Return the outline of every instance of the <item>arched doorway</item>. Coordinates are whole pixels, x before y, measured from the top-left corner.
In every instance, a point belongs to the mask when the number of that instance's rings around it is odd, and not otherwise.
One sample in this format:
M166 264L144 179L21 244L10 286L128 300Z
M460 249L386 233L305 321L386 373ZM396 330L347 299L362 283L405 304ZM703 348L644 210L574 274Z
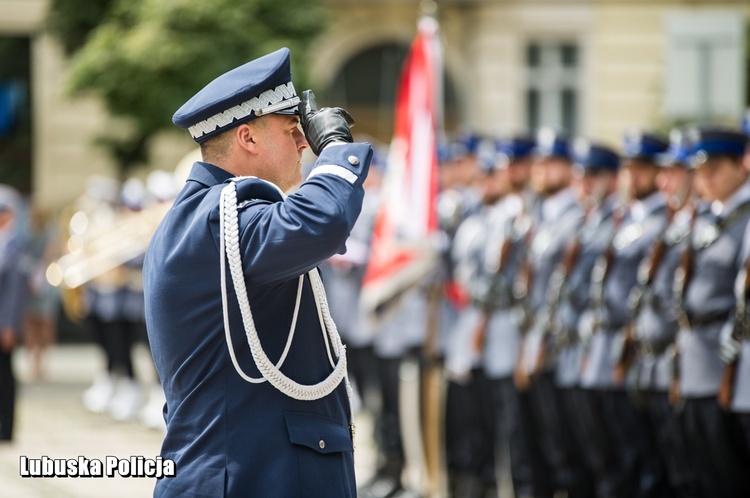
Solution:
M408 51L408 45L394 43L385 43L365 49L349 59L341 68L327 91L328 100L344 107L355 117L357 124L354 131L359 134L366 134L386 143L390 141L393 131L393 111L397 84L403 63ZM443 71L444 128L449 131L456 127L457 111L455 88L450 79Z

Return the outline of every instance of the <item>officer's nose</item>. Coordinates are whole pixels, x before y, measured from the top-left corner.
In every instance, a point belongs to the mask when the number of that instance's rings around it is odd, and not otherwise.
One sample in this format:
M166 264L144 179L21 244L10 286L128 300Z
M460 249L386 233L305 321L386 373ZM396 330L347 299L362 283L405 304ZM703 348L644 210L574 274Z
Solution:
M297 149L301 151L302 150L309 147L309 145L303 132L298 128L294 133L295 135L295 139L297 147Z

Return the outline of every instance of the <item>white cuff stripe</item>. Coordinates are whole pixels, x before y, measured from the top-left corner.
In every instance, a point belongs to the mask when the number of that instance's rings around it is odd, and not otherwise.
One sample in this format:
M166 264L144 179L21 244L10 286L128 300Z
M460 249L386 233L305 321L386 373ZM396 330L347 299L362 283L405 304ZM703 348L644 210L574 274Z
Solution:
M353 184L358 180L358 176L349 170L341 166L335 165L323 165L315 167L308 176L308 179L316 175L321 174L331 174L338 177L342 178L351 184Z

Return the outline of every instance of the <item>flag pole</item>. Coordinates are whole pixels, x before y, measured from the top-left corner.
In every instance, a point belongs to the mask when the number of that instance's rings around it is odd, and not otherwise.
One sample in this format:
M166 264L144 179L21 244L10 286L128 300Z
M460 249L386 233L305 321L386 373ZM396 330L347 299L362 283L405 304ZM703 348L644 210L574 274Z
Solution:
M435 277L427 292L428 310L423 351L424 364L422 376L422 394L423 406L422 435L425 471L424 497L429 498L436 498L443 495L444 484L443 453L444 414L443 397L444 384L442 376L442 368L439 345L440 311L442 300L442 283ZM421 16L420 23L433 22L436 30L430 40L433 66L433 103L436 137L443 137L443 92L442 83L443 63L437 24L438 4L433 0L423 0L420 4Z

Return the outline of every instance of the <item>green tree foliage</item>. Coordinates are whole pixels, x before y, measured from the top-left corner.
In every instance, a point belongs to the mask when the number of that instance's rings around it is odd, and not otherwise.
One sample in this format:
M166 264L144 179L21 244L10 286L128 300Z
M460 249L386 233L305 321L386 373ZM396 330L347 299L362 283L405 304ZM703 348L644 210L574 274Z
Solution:
M175 110L198 90L223 72L284 46L291 48L294 79L297 86L304 85L305 49L323 27L324 11L315 0L63 0L53 0L48 26L71 52L71 68L67 91L72 95L92 93L101 96L111 114L130 120L134 126L133 134L125 139L105 135L99 142L108 147L124 171L146 159L149 141L156 131L172 128L171 117Z
M90 33L100 24L104 21L107 11L113 0L52 0L46 22L48 29L60 39L67 55L71 55L83 46Z

